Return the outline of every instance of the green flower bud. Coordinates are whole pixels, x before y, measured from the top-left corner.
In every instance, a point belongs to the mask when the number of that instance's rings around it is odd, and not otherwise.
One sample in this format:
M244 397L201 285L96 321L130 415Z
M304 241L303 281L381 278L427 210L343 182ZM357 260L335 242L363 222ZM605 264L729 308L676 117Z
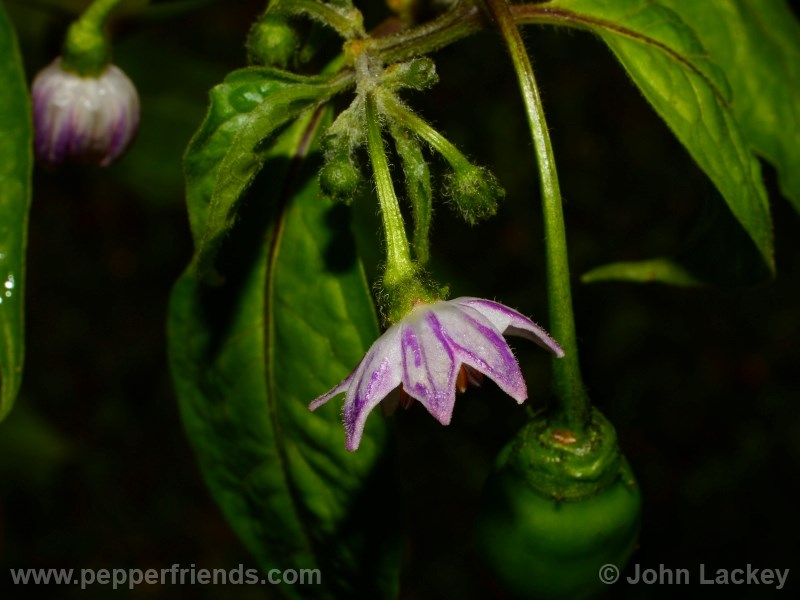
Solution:
M445 182L445 193L467 222L471 225L496 214L498 201L505 197L505 191L494 176L488 169L468 164L448 175Z
M247 43L248 60L252 64L260 64L285 69L290 65L299 46L298 34L285 18L271 15L266 15L253 25L248 36Z
M423 90L429 88L438 82L438 76L436 72L435 63L427 57L413 59L407 62L393 64L386 68L384 75L384 83L389 87L393 89L402 88L409 88L417 90Z
M360 171L350 158L346 154L337 156L325 164L319 174L320 189L325 196L337 201L342 201L348 204L352 201L362 177Z

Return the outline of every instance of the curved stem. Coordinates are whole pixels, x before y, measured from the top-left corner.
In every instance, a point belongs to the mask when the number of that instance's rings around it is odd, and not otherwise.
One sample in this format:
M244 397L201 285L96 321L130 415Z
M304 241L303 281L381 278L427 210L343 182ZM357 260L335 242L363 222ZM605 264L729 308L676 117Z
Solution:
M480 31L492 23L475 6L468 2L460 2L450 10L431 21L395 34L370 40L370 48L379 54L382 60L387 63L398 62L435 51ZM519 25L528 25L535 24L565 26L580 29L589 29L593 26L601 25L613 29L618 33L634 38L638 37L635 32L625 30L611 23L593 20L562 8L552 8L549 2L536 2L510 5L509 9L514 21Z
M379 54L386 63L396 62L431 52L478 31L484 27L483 17L478 9L469 2L459 2L453 8L431 21L393 35L374 39L371 43L371 49Z
M74 71L83 76L95 76L102 72L111 61L110 48L103 29L108 18L113 10L118 7L122 0L95 0L68 29L64 44L62 65L64 69Z
M384 282L387 286L391 286L413 275L415 268L411 258L410 249L400 208L393 184L384 145L375 97L370 91L366 97L367 142L369 157L373 168L381 211L382 222L385 232L387 251L387 261Z
M550 326L550 331L565 350L564 358L554 360L553 364L556 389L559 401L552 412L552 419L557 423L568 426L577 436L585 431L590 415L590 405L581 377L571 296L566 237L560 190L554 156L546 124L541 100L530 60L509 6L506 0L480 0L494 21L507 45L517 76L534 145L541 181L542 206L545 230Z
M78 21L92 22L93 24L102 26L105 22L111 13L123 0L96 0L84 11Z
M424 120L409 109L391 93L381 92L379 98L381 110L425 141L445 158L455 170L471 167L470 162L456 147Z

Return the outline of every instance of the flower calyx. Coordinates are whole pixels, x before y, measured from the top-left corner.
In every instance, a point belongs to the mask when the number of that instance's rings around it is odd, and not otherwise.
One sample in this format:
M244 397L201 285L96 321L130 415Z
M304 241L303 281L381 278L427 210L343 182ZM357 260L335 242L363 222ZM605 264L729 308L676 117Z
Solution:
M509 444L498 458L497 468L514 470L534 489L544 496L558 500L573 501L592 496L620 478L633 484L634 479L629 466L620 452L614 427L598 410L592 409L590 420L581 436L561 425L551 422L545 414L539 414L518 433L513 443Z

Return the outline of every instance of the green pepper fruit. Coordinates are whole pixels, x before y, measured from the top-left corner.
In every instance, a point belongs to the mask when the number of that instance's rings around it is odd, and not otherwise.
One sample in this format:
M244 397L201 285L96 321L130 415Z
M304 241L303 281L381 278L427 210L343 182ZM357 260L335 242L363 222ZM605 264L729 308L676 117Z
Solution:
M611 564L622 570L635 548L639 530L641 507L640 491L628 463L619 451L613 426L595 410L587 434L578 440L568 431L551 426L545 417L538 417L524 428L501 452L485 487L476 529L476 545L486 564L513 597L552 600L566 599L577 600L598 596L608 589L600 578L601 567Z

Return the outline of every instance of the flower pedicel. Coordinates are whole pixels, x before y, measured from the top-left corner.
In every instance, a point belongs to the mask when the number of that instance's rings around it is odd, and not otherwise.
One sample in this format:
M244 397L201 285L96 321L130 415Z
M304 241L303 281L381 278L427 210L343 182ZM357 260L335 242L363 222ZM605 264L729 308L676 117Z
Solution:
M424 405L431 414L444 425L449 424L454 406L456 389L463 391L460 375L463 366L470 378L470 369L487 376L520 404L527 398L527 389L517 361L502 335L507 334L527 338L561 358L564 353L560 346L540 327L522 314L500 303L476 298L462 297L453 300L419 304L406 316L387 330L371 347L354 371L341 383L311 403L310 408L314 410L338 394L346 393L343 411L347 449L353 451L358 448L367 417L371 410L393 390L401 385L404 392Z

